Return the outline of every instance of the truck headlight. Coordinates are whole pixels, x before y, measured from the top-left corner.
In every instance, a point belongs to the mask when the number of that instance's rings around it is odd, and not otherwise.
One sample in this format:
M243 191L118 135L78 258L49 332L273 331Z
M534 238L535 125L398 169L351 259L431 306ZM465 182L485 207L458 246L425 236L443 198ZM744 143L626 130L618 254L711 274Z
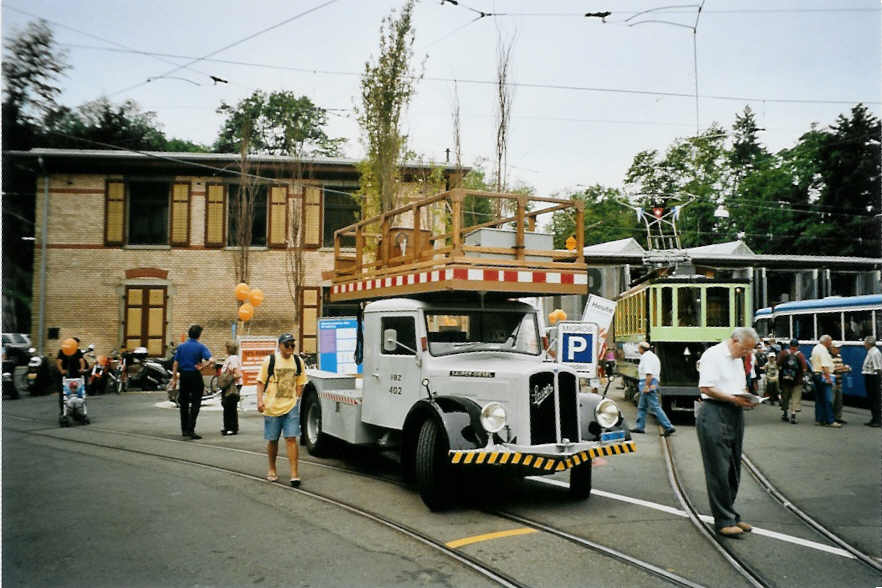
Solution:
M613 400L605 398L599 402L595 408L595 417L599 425L603 428L610 428L618 424L620 417L620 412L617 406Z
M487 432L493 434L503 429L507 421L507 416L504 406L498 402L491 402L484 406L481 412L480 419L481 424Z

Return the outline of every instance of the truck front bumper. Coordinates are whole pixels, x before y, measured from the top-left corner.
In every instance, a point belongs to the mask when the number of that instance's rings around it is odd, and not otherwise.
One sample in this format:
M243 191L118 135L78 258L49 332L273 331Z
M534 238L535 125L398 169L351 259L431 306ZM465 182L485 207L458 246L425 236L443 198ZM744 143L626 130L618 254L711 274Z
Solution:
M550 444L531 446L520 446L509 444L498 444L479 449L449 451L450 463L457 466L494 466L530 470L534 473L541 473L545 474L563 471L582 464L596 457L618 455L637 452L634 441L624 441L609 443L579 443L566 445Z

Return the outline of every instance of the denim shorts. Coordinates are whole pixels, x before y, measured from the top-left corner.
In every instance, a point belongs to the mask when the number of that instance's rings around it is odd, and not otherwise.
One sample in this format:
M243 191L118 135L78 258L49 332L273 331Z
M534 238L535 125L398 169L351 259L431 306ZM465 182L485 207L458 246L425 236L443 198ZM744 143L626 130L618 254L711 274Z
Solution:
M282 433L285 438L295 438L300 437L301 432L300 419L300 406L298 402L288 413L278 416L264 416L264 437L266 441L277 441Z

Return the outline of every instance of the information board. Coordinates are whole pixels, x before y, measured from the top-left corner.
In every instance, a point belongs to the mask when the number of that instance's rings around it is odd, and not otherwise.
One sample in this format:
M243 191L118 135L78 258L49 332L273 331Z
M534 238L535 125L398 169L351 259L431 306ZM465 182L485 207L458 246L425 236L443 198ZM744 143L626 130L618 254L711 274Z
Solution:
M319 348L318 357L319 369L340 374L362 374L362 366L355 363L354 355L357 341L357 317L333 317L331 318L322 318L318 319Z
M277 346L277 339L273 337L247 336L239 338L239 354L242 365L243 388L250 386L256 386L260 368L265 357L269 355L275 351Z

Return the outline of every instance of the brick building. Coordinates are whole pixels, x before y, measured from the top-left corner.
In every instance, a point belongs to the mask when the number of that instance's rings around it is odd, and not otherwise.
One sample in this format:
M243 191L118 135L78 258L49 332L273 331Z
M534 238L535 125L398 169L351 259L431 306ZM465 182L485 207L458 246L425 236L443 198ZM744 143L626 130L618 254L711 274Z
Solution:
M163 355L168 344L180 341L191 323L204 326L203 340L217 355L224 355L223 343L231 339L238 312L233 289L240 280L236 204L243 189L240 157L230 154L182 153L139 153L123 151L36 149L25 152L6 152L18 165L29 167L37 173L36 190L32 339L41 349L53 354L65 337L78 336L84 345L94 343L99 354L115 348L145 346L153 355ZM298 348L308 354L316 351L316 320L321 315L351 312L352 308L336 308L324 301L327 287L320 274L333 266L333 231L359 219L359 203L350 195L357 190L359 175L354 160L299 160L278 156L251 156L245 181L253 182L252 246L248 249L248 284L263 291L265 299L239 334L272 335L291 330L299 339ZM446 189L459 172L454 168L418 164L404 166L402 202ZM292 268L303 267L301 283L297 285Z

